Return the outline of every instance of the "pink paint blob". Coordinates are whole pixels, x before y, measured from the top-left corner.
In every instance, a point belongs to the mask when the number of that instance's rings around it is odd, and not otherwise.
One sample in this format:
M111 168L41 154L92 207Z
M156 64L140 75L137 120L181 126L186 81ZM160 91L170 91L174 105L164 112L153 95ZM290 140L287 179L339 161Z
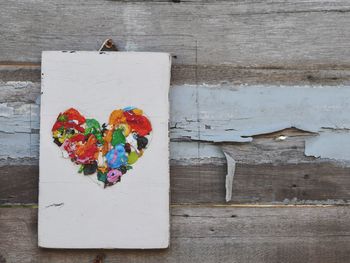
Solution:
M112 169L114 170L110 170L107 174L107 181L111 183L117 182L122 175L122 172L116 169Z

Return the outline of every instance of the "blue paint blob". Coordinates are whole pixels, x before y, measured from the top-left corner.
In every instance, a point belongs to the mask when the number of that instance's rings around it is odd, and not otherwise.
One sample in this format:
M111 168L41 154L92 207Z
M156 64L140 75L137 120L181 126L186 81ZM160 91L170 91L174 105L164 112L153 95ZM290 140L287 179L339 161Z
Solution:
M119 168L121 166L127 164L127 158L124 146L123 144L117 144L115 148L111 149L106 155L105 157L106 157L108 167L109 167L113 169Z
M136 108L137 107L131 106L129 106L122 109L125 111L130 111Z

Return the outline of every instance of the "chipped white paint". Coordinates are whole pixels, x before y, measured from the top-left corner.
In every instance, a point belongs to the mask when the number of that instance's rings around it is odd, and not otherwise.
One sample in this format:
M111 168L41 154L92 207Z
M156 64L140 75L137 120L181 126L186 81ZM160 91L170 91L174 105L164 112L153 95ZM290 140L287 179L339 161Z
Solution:
M196 140L219 142L242 142L251 141L253 135L265 134L293 127L310 132L319 132L324 126L336 129L343 128L350 128L350 88L345 86L334 87L320 86L235 86L223 87L202 85L199 89L195 86L185 85L174 87L171 92L173 109L171 118L172 126L178 128L173 130L173 137L177 138L186 137ZM193 100L198 95L198 106L194 105Z
M235 172L236 164L235 160L227 153L224 150L224 154L226 158L227 162L227 173L225 182L226 194L225 200L227 202L231 201L232 196L232 192L233 182Z
M40 91L40 83L35 83L28 81L10 81L4 82L0 80L0 90L1 94L0 99L0 103L17 102L32 102L36 100Z
M305 156L312 156L322 158L334 159L334 160L350 162L350 131L345 130L345 131L328 130L320 133L320 136L310 138L306 140L305 147Z
M215 163L215 164L224 162L225 157L222 151L219 146L209 143L187 142L170 142L170 156L172 161L180 165L182 164L185 165L192 164Z

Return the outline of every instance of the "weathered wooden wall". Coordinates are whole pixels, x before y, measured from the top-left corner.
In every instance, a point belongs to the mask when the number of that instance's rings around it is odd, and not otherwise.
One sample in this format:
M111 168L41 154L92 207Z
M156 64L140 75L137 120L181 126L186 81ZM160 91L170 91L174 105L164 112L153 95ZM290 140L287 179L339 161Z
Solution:
M349 225L350 175L350 86L350 1L344 1L215 1L101 1L95 0L55 1L49 0L17 1L0 1L0 262L92 262L97 254L104 253L106 262L347 262L350 255ZM36 233L36 208L38 188L38 163L40 88L40 55L42 50L96 50L103 40L112 37L121 51L169 51L173 57L170 133L171 141L171 164L172 240L170 249L146 251L47 250L37 248ZM236 161L231 203L225 203L225 189L226 161L223 151Z

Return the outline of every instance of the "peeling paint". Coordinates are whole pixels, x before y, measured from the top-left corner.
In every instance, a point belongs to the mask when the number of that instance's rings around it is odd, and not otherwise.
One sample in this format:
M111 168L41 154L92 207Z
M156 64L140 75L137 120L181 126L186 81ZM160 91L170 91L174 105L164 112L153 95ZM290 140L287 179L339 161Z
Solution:
M227 85L181 85L172 87L170 93L171 108L170 133L171 146L170 144L171 159L184 164L189 163L224 162L225 158L221 151L220 146L222 142L239 143L247 143L252 142L255 135L268 134L291 127L315 133L315 138L306 138L306 144L305 155L332 159L350 161L350 148L346 146L349 140L347 135L350 128L350 89L346 86L303 86ZM0 82L0 97L4 99L0 106L0 158L38 158L39 137L37 133L39 126L40 96L40 83L9 81L11 82ZM282 140L280 136L276 141L288 141L289 138ZM237 163L242 161L234 157ZM294 160L299 161L299 157Z
M226 198L225 196L226 202L227 202L231 201L232 197L233 178L234 178L236 163L234 159L227 153L224 150L224 154L226 158L227 162L227 173L225 182L226 194Z
M267 86L228 86L200 85L202 86L182 85L171 88L171 124L176 123L178 128L172 131L172 138L182 138L186 137L195 140L217 142L250 142L253 135L266 134L293 127L301 130L318 133L323 127L340 128L350 128L350 115L346 113L350 111L350 89L345 86ZM195 96L198 96L198 106L193 103ZM191 122L186 120L197 120ZM208 125L212 129L207 129Z
M207 163L214 163L216 164L225 162L225 157L220 147L216 145L208 143L203 142L199 144L200 143L194 142L170 142L170 155L171 161L181 165L195 164L202 163L200 164Z
M313 156L319 158L324 158L336 160L341 161L345 161L350 162L350 131L346 131L342 130L343 131L332 130L334 131L330 131L320 132L319 136L308 138L305 143L305 156Z
M34 102L39 95L40 93L40 83L35 83L28 81L9 81L5 82L0 80L0 103L13 102L24 102L29 103Z

